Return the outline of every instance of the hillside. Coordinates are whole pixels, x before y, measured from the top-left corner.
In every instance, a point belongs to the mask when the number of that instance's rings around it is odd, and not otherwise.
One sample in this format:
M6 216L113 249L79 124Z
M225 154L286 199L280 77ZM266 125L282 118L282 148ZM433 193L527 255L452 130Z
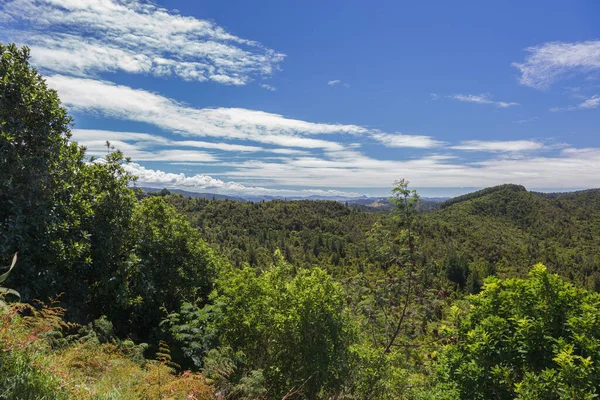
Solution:
M446 272L448 277L461 287L465 287L470 276L481 284L484 276L493 272L503 276L522 276L532 264L543 261L553 271L594 290L600 290L600 244L598 240L600 229L600 191L594 190L566 193L558 195L529 192L520 185L502 185L467 194L441 203L439 209L431 208L420 216L416 223L426 258ZM198 228L203 238L235 264L259 265L273 261L274 250L280 249L287 261L302 267L314 265L327 266L329 270L347 274L360 268L374 253L367 243L376 222L388 226L394 225L389 214L372 213L369 207L348 207L333 201L289 201L279 200L262 203L245 203L166 196L167 200L188 217L193 226Z
M252 266L269 264L275 260L274 251L280 249L286 260L298 266L327 265L343 268L349 265L355 265L364 254L364 245L368 231L375 222L381 219L380 215L368 212L363 212L335 201L311 200L286 201L280 200L259 203L224 201L215 201L198 198L186 198L175 196L167 196L166 200L175 206L177 210L187 216L192 225L198 229L202 237L236 266L247 263Z
M447 258L451 255L468 263L491 263L501 276L522 275L527 265L543 262L553 271L596 290L600 290L600 245L599 241L600 227L600 191L593 190L552 195L530 192L513 184L487 189L456 198L442 204L440 209L423 216L420 230L427 255L438 260Z

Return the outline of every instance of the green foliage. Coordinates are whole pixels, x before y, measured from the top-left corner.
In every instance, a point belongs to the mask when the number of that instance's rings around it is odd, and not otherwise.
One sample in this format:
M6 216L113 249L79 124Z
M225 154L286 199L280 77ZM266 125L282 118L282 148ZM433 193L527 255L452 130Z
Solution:
M26 302L34 298L48 298L62 292L61 302L69 309L68 318L83 323L105 315L114 323L117 334L156 340L159 333L158 324L163 316L161 309L178 310L183 300L205 299L210 292L217 262L197 231L160 198L143 200L139 205L130 184L135 180L122 166L130 161L108 144L108 154L102 159L86 162L84 150L70 140L71 120L54 90L49 89L36 70L29 65L29 49L0 45L0 176L8 178L0 180L0 260L20 250L20 267L12 273L11 280Z
M65 400L69 397L59 389L59 383L56 377L46 374L31 365L31 360L27 355L20 351L0 352L0 399L13 400Z
M202 374L208 378L219 393L228 397L243 400L254 400L267 398L267 383L262 370L252 370L248 371L243 375L236 371L238 365L243 368L242 358L244 353L238 352L236 355L230 347L224 348L218 348L209 350L203 360Z
M85 342L90 341L95 344L112 343L117 341L117 338L114 333L113 328L113 324L104 316L102 316L78 330L78 334L81 338L80 341Z
M356 210L332 201L286 201L278 200L258 203L185 198L179 195L166 196L165 200L174 205L178 211L187 216L193 226L197 228L203 237L215 250L229 259L233 266L240 267L247 264L258 269L276 262L275 251L280 250L286 261L295 266L307 268L317 264L337 277L359 269L363 266L366 254L365 241L367 234L375 222L381 219L381 215Z
M347 364L348 346L352 334L343 302L343 292L327 273L321 269L301 270L295 275L291 266L282 261L276 265L260 273L250 268L226 270L217 280L215 293L211 297L214 303L201 310L189 306L183 307L180 315L171 316L173 337L183 342L188 354L196 353L197 361L202 360L202 353L210 348L227 347L236 355L236 372L241 386L259 378L258 372L250 372L262 370L269 389L269 398L280 398L290 391L296 391L311 399L330 393L340 386L343 381ZM214 364L215 353L210 354L210 362Z
M135 232L134 215L137 204L135 193L128 187L134 178L124 170L123 164L129 162L120 151L109 153L104 159L86 165L80 172L81 181L79 183L80 227L86 231L85 239L80 242L86 246L86 262L79 264L66 273L65 282L65 301L71 310L81 298L87 303L93 305L92 309L85 310L86 316L96 318L102 315L111 315L114 311L114 304L124 302L121 297L124 283L124 270L132 260L133 246L133 236ZM83 285L81 293L77 289L77 284Z
M167 342L162 339L159 343L158 349L155 356L156 360L168 367L173 371L180 369L180 365L179 365L172 360L170 348Z
M83 167L83 150L75 143L69 141L71 120L62 106L55 91L48 88L42 78L29 64L29 48L18 49L14 44L6 46L0 44L0 174L3 178L0 182L0 259L20 251L22 266L14 276L17 289L26 300L34 295L54 295L47 288L54 288L59 268L66 264L82 260L84 248L77 243L82 235L76 230L77 207L72 207L76 197L77 188L74 184L79 170Z
M503 281L496 278L488 278L481 293L470 297L467 314L459 318L456 333L456 344L449 345L445 351L438 378L454 387L461 399L589 399L597 397L597 389L600 384L600 332L597 328L600 317L600 295L576 287L547 272L543 265L539 264L534 267L528 280L514 278Z
M396 219L403 227L410 226L417 212L417 208L419 203L419 197L415 189L411 190L408 187L409 181L402 179L395 182L392 191L392 196L389 200L395 207L393 213Z
M436 295L442 291L444 281L439 271L432 271L420 250L420 241L414 232L414 225L417 218L418 196L414 190L408 189L408 181L402 180L396 182L390 202L395 205L393 220L385 225L375 224L367 241L375 268L348 281L348 291L351 295L352 306L359 328L360 338L352 348L354 359L352 377L349 385L353 398L382 399L408 398L414 386L425 381L424 375L427 369L427 363L424 356L429 350L429 325L438 318L444 301Z
M458 202L439 210L421 215L416 224L416 230L421 240L423 252L429 260L443 267L452 267L449 276L460 285L466 284L472 271L477 269L471 283L481 282L488 274L497 274L502 277L525 276L527 271L524 266L543 262L551 271L592 290L600 289L600 242L597 237L600 230L600 192L591 190L550 198L522 190L498 187L488 193ZM463 265L448 263L449 258L460 261ZM477 290L477 284L472 289Z
M0 309L0 398L61 398L63 389L72 398L213 398L213 392L201 375L188 372L174 376L175 360L187 356L208 378L220 396L236 399L296 398L425 399L586 399L596 397L600 378L599 295L574 287L537 265L528 280L495 278L525 276L524 266L542 262L572 282L600 292L600 190L550 194L532 193L517 185L503 185L451 199L431 213L404 179L396 182L389 200L393 213L371 213L330 201L278 201L255 203L183 198L166 190L146 196L129 188L135 180L123 166L130 161L108 143L106 158L86 161L84 149L70 141L71 120L55 93L29 64L29 50L0 44L0 262L20 251L19 268L2 271L0 284L10 275L12 289L0 288L0 296L21 294L24 301L63 294L60 301L70 309L65 318L83 325L64 322L62 308L6 305ZM121 338L144 339L153 345L159 361L142 358L147 347ZM467 293L476 293L445 312L451 316L443 321L445 306ZM182 347L169 348L164 341L170 333ZM167 317L168 333L158 326L166 312L176 311ZM436 387L429 388L434 370Z
M196 359L196 363L202 363L202 372L207 378L211 379L216 388L221 391L232 392L232 385L230 382L236 370L236 361L239 360L241 353L236 356L230 347L225 348L216 348L210 349L202 360ZM193 345L192 341L200 339L188 336L179 336L179 338L184 340L190 344L187 345ZM178 335L182 335L185 329L184 327L173 327Z
M508 190L517 192L521 192L526 191L526 188L521 185L509 184L504 184L484 189L459 196L454 197L439 204L439 208L443 209L457 203L478 198L485 196L498 191L504 191Z
M63 291L62 301L68 304L72 317L81 320L106 314L116 294L118 273L131 250L127 242L132 226L132 214L136 199L132 190L128 187L133 178L123 170L122 164L128 161L118 152L110 153L102 162L86 163L84 149L70 140L71 119L56 94L29 63L29 52L27 48L19 49L14 45L0 46L0 176L8 178L0 180L0 260L17 251L21 253L20 266L13 275L14 286L26 300L51 297Z
M160 334L158 326L164 315L163 309L170 310L178 310L184 300L204 303L212 289L213 281L220 262L211 249L203 242L197 230L193 229L185 218L177 213L174 208L159 197L150 197L142 200L135 210L133 220L137 223L135 232L132 236L134 260L126 266L123 272L124 287L121 295L127 302L113 319L118 321L121 332L126 331L144 339Z
M187 371L178 375L173 374L171 368L162 361L138 360L140 346L129 341L121 341L113 337L102 344L95 333L110 336L110 324L103 318L79 330L75 335L72 324L66 324L61 318L65 310L52 306L41 305L39 311L35 307L19 303L14 303L0 310L0 399L44 400L49 399L117 399L122 400L149 399L190 399L203 400L214 399L213 393L203 376ZM61 333L65 339L59 348L55 347L57 333Z
M269 390L266 388L267 383L262 370L252 370L245 376L241 378L239 383L233 387L233 393L241 400L248 400L263 399Z

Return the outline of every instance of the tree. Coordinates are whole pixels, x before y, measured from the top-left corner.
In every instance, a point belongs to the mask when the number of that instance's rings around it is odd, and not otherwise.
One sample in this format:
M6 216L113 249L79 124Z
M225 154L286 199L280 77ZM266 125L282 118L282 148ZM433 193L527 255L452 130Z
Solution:
M352 330L346 314L341 287L324 271L318 268L301 270L295 275L292 267L282 261L280 256L280 263L259 273L254 269L247 267L243 269L228 269L217 279L215 291L211 297L212 304L201 309L190 304L185 305L179 314L171 316L173 335L184 344L184 351L202 365L210 349L229 349L236 362L236 374L230 378L239 380L255 371L263 371L269 391L269 398L296 397L312 399L325 397L340 387L348 368L348 351Z
M413 292L415 267L416 267L416 259L415 238L413 234L413 224L417 211L418 201L419 197L416 191L408 189L409 181L402 179L395 182L390 201L395 205L394 216L400 227L405 229L401 234L401 243L405 245L404 253L402 258L398 258L394 261L400 265L405 265L408 269L404 299L401 306L401 310L395 317L396 321L395 326L385 348L384 353L389 352L402 328Z
M18 49L13 43L7 46L0 44L0 177L0 259L4 260L19 250L21 268L15 271L14 281L25 300L32 297L50 295L47 288L56 288L59 283L57 264L84 262L86 248L79 243L84 236L77 226L77 215L72 213L71 206L77 197L77 188L74 184L78 172L83 166L84 150L75 143L70 141L70 128L72 120L62 106L56 92L48 87L36 70L29 65L29 48Z
M13 282L25 302L35 298L48 298L64 292L61 299L69 310L69 317L83 321L107 312L117 293L118 272L130 258L131 249L132 216L136 201L134 193L129 187L134 178L124 170L123 164L129 161L119 151L111 152L103 159L93 161L85 159L85 149L71 141L70 129L72 122L55 91L49 88L36 70L29 65L29 50L25 47L20 49L13 45L4 46L0 44L0 177L0 244L0 260L19 250L20 267L14 271Z
M494 277L487 278L482 293L468 298L468 311L457 318L456 343L448 346L443 357L438 377L442 384L454 389L457 399L591 399L597 397L600 384L600 332L597 328L600 317L600 295L576 287L549 273L541 263L531 270L529 279L516 279L500 280Z
M105 158L85 165L80 172L80 179L78 183L80 201L76 203L81 207L77 210L80 220L80 227L86 231L86 242L88 246L89 262L83 263L65 277L69 290L65 295L73 298L73 292L81 288L84 292L81 299L90 306L82 317L86 319L109 315L113 312L116 303L121 303L123 270L134 260L134 236L138 228L134 223L134 215L137 205L135 194L129 187L134 178L123 168L123 164L129 162L119 150L109 153Z
M125 286L122 298L127 301L118 319L122 330L128 329L124 333L136 333L145 339L157 333L159 324L164 315L160 308L165 308L170 311L178 310L184 301L194 301L203 305L212 289L214 277L219 267L219 260L201 238L197 230L191 227L188 221L161 197L153 197L144 198L136 208L132 219L136 222L136 229L132 239L135 258L122 272L121 280Z
M364 281L359 284L361 291L368 290L357 305L365 317L363 321L364 331L369 332L370 345L364 343L357 353L361 360L357 369L366 371L357 374L355 390L361 393L363 398L396 398L405 391L407 384L408 369L420 345L415 342L421 337L435 307L436 299L430 295L435 286L429 279L419 249L419 241L414 230L419 197L416 191L408 188L409 182L403 179L395 182L390 201L394 205L393 218L388 225L375 224L367 242L371 247L371 259L384 272L375 272L373 277L364 277Z

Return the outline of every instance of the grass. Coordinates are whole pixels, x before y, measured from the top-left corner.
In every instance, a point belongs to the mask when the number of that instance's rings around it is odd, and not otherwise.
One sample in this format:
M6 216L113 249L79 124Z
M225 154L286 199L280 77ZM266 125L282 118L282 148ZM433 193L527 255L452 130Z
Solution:
M144 399L172 399L205 400L214 399L213 389L202 375L188 371L177 373L165 362L145 360L141 357L140 347L129 341L112 341L101 344L97 337L83 327L65 323L62 319L64 311L53 304L34 306L17 303L0 308L0 399L23 400L34 400L91 399L98 400L121 399L125 400Z

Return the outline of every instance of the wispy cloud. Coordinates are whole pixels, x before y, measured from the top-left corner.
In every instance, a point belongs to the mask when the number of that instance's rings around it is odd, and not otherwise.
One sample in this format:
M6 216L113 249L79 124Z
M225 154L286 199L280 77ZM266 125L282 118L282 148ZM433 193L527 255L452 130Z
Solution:
M125 169L129 172L138 177L138 184L142 186L175 188L180 189L184 189L197 192L210 191L211 193L228 194L258 195L281 196L297 196L306 197L315 195L324 196L332 196L355 197L359 196L359 193L350 191L311 189L284 189L253 186L246 185L233 181L224 181L205 174L200 174L189 176L181 173L177 174L156 170L146 168L136 163L126 164Z
M273 91L273 92L277 90L276 88L268 84L260 84L260 88L261 87L267 90L272 91Z
M600 149L567 149L553 156L539 157L537 153L549 154L552 148L537 140L507 141L466 141L452 147L428 136L418 135L387 134L354 125L321 124L286 118L280 115L242 109L197 109L149 92L92 80L58 77L51 77L49 84L57 88L65 103L75 111L147 123L190 137L182 141L140 133L117 133L107 137L106 132L75 131L76 138L83 137L97 149L99 155L103 154L105 140L113 141L127 153L133 151L147 160L175 160L222 168L220 176L232 179L221 184L210 183L202 184L205 175L192 176L136 167L135 173L141 177L141 181L159 187L176 187L199 191L213 191L214 185L223 185L223 190L233 194L240 184L238 193L267 193L287 196L317 193L308 191L276 192L278 186L311 187L326 187L338 190L352 190L357 187L374 188L389 187L398 176L406 177L424 187L487 186L507 182L514 182L533 187L565 187L600 186ZM421 155L414 158L377 159L361 153L358 147L308 136L341 133L369 138L392 147L398 146L428 149L442 149L446 154ZM267 146L272 153L282 155L275 159L267 157L255 157L243 160L238 157L224 157L217 151L252 153ZM487 159L473 163L451 153L457 151L476 151L491 153ZM261 145L228 143L233 140L249 140ZM200 140L196 137L221 138L227 142ZM260 185L246 183L260 181Z
M317 157L299 157L280 163L275 163L258 160L230 165L232 169L222 174L234 179L251 177L273 185L317 186L342 189L359 187L370 188L389 187L394 180L401 176L418 183L419 187L482 187L511 182L534 188L553 187L568 188L600 186L600 175L596 172L600 166L600 149L567 149L551 156L540 156L529 152L527 157L509 152L492 153L490 157L478 162L466 162L461 158L445 155L435 155L412 159L382 160L376 159L360 154L349 154L333 159L325 159Z
M588 41L575 43L555 42L546 43L526 49L529 54L522 63L513 63L513 65L520 70L521 74L520 83L524 85L540 89L546 88L561 77L570 72L588 73L591 71L600 69L600 41Z
M535 121L539 118L537 117L531 117L533 118L521 119L523 120L513 121L520 124L530 123Z
M330 86L337 86L350 87L350 85L349 84L344 82L340 80L331 80L326 83Z
M489 104L494 105L501 108L506 108L519 105L519 103L513 102L494 101L489 98L490 97L486 95L458 94L448 96L448 97L462 102L467 102L479 104Z
M578 105L579 108L586 109L590 109L597 108L600 104L600 95L596 94Z
M0 20L4 21L3 34L7 39L29 45L32 49L32 60L40 69L81 76L93 76L99 73L120 71L158 76L176 76L184 80L209 81L232 85L244 85L257 76L269 76L277 69L285 56L254 41L241 38L229 33L211 21L184 16L141 0L120 1L116 0L63 1L53 0L8 0L0 3Z
M367 128L355 125L331 124L317 123L287 118L277 114L238 108L206 108L200 109L188 106L157 94L104 81L60 76L46 78L50 86L57 89L62 100L73 111L93 113L106 117L148 123L173 132L188 136L217 137L229 139L246 140L277 146L336 151L346 148L339 143L322 139L316 139L308 136L322 134L364 134L370 132Z
M157 94L104 81L60 76L46 78L50 85L57 89L64 103L74 111L93 113L106 117L148 123L182 135L221 138L228 140L242 140L277 146L307 149L318 149L329 152L340 152L352 147L352 145L311 137L317 135L340 134L360 135L372 139L389 147L433 148L443 146L444 142L439 141L429 136L422 135L392 134L356 125L317 123L287 118L281 115L260 111L237 108L194 108ZM280 148L280 155L285 152Z
M565 107L555 107L550 109L551 112L570 111L585 109L594 109L600 107L600 95L597 94L576 105Z
M453 146L450 148L457 150L492 152L519 152L541 150L546 146L542 143L537 141L527 140L505 141L492 141L470 140L468 141L463 141L458 145Z
M219 158L215 154L206 152L232 152L244 154L261 152L288 155L302 155L307 153L301 150L282 148L269 148L219 142L213 142L193 140L171 140L159 135L153 135L144 133L87 129L72 129L72 140L86 147L88 155L100 157L107 153L106 141L110 142L115 148L122 151L128 156L137 161L169 161L202 162L215 161ZM205 151L197 151L201 148Z
M388 147L394 147L399 148L403 147L416 148L433 148L443 146L444 142L436 140L430 136L418 135L410 135L397 133L395 134L377 132L370 134L372 138Z

